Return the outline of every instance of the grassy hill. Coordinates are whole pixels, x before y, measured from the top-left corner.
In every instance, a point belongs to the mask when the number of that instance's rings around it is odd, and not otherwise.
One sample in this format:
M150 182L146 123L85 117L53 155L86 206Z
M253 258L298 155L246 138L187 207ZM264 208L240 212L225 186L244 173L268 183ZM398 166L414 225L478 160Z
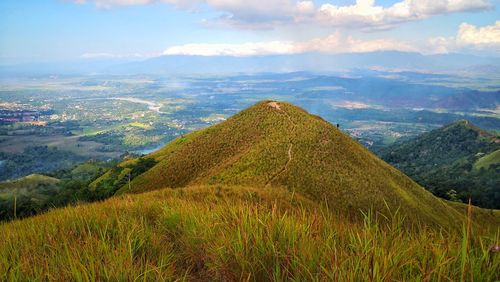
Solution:
M60 170L55 172L50 176L34 174L20 178L15 180L0 182L0 222L6 220L31 216L45 211L51 208L64 206L74 202L87 201L94 200L100 196L89 189L88 183L111 166L107 163L96 161L88 161L67 170Z
M392 210L392 219L382 224L376 222L374 213L367 213L361 222L353 222L336 213L284 188L270 187L257 188L218 185L189 187L181 189L168 189L139 194L128 194L112 198L103 202L60 209L35 217L0 225L0 281L48 280L53 281L230 281L324 281L441 281L496 281L500 272L500 257L490 249L500 241L499 235L487 237L472 228L471 232L448 232L419 225L410 230L405 228L404 219ZM460 210L464 205L456 204ZM476 216L475 208L472 217Z
M500 271L500 257L492 247L499 244L500 213L439 199L364 148L329 123L288 103L263 101L222 123L181 137L154 153L137 159L126 160L94 180L89 186L96 199L118 194L102 202L57 209L35 217L0 224L0 280L103 281L145 280L150 281L270 281L293 280L373 281L458 280L495 281ZM85 174L97 170L86 166L71 171Z
M33 211L43 209L49 196L47 195L57 193L60 188L58 185L60 181L58 179L38 174L33 174L11 181L0 182L0 220L14 216L14 210L18 211L15 216L21 216L33 214Z
M60 181L55 178L39 174L33 174L14 180L10 181L0 182L0 189L15 189L19 188L32 189L37 186L47 184L45 185L50 185L56 184Z
M59 179L43 175L37 174L32 174L15 180L9 181L0 182L0 199L5 199L16 196L21 197L28 194L32 195L33 191L38 194L42 194L42 190L49 189L57 189L57 185L60 181Z
M378 212L384 212L387 204L391 209L402 208L401 212L412 220L433 224L458 226L463 217L441 200L426 191L406 176L378 158L330 123L299 108L284 102L263 101L245 110L217 125L180 137L161 149L139 160L128 160L97 180L92 184L95 189L119 189L117 194L143 192L168 187L174 188L192 185L239 185L257 187L283 187L319 203L325 203L338 212L359 216L359 211L371 209ZM136 169L137 164L148 161L150 168L140 164L141 169ZM129 173L134 170L142 173ZM132 181L128 182L129 174Z
M402 171L436 195L453 200L459 200L466 202L470 196L474 204L488 208L500 208L500 139L497 135L489 133L473 125L469 122L462 120L422 135L414 139L392 145L380 152L382 158Z
M500 149L494 151L479 158L474 164L474 169L479 170L484 169L488 170L491 166L496 165L500 163Z

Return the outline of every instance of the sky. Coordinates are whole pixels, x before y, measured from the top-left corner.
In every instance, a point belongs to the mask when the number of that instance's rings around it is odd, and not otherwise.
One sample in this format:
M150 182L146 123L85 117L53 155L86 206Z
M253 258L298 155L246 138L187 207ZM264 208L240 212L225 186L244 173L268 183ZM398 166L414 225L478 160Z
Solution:
M297 54L310 52L333 53L374 52L390 50L414 52L425 54L450 53L464 53L500 57L500 0L333 0L310 1L280 0L1 0L0 5L0 63L42 62L81 59L85 60L104 59L141 59L163 55L252 56L275 54Z

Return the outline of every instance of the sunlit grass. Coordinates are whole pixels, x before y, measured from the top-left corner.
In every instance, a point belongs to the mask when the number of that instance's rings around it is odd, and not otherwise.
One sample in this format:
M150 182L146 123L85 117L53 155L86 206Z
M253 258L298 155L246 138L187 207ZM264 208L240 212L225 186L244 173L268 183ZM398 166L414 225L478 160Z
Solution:
M415 225L410 229L398 211L388 211L386 221L382 215L366 212L361 221L351 221L336 213L333 208L320 207L309 200L277 188L232 188L219 186L186 188L175 190L167 189L149 193L115 198L99 203L56 210L44 215L0 225L0 280L53 280L62 281L119 280L248 280L252 281L281 280L310 281L315 280L358 281L458 281L463 278L470 281L494 281L500 277L500 254L490 251L491 246L499 244L499 233L487 234L471 225L464 225L464 233Z
M147 157L158 162L153 167L131 179L131 182L115 181L114 174L109 172L98 178L90 185L93 189L101 183L119 183L109 189L116 190L118 194L146 192L164 187L182 187L195 184L224 185L237 185L255 187L265 186L284 187L318 202L325 201L339 210L359 216L358 209L379 211L384 210L386 204L392 207L405 206L400 212L407 216L407 221L420 221L441 225L458 226L465 217L441 200L435 197L406 176L378 158L333 125L289 103L270 101L262 101L231 117L226 121L208 128L181 136ZM120 170L136 160L128 160L117 166L116 170Z

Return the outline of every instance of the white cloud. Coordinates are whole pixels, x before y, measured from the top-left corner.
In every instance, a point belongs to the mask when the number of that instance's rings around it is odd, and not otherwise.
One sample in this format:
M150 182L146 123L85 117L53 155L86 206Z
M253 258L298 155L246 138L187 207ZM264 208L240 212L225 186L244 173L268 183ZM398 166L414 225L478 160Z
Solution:
M367 40L361 40L343 36L337 32L327 37L298 42L288 41L280 41L260 42L237 44L189 44L170 47L163 52L164 55L189 55L212 56L250 56L261 55L284 54L297 54L310 52L335 53L345 53L368 52L393 50L402 51L418 51L410 44L389 39Z
M272 42L261 42L237 44L189 44L170 47L163 52L163 55L188 55L211 56L247 56L260 55L283 54L289 54L298 53L293 42L270 41Z
M210 24L220 26L232 26L242 28L272 28L281 24L303 22L339 27L361 27L365 29L374 29L389 28L405 22L424 19L435 15L462 12L470 12L486 10L492 8L489 0L402 0L389 7L384 7L376 4L375 0L356 0L355 4L340 6L328 3L316 8L313 1L306 0L186 0L67 0L77 3L93 3L99 7L109 8L114 6L135 5L143 5L157 3L169 4L181 8L190 8L206 5L221 13L219 18L210 20Z
M486 46L495 46L500 47L500 20L495 22L495 24L489 26L479 27L466 23L462 23L459 28L456 40L458 45L463 45Z
M301 1L296 4L296 10L298 15L305 15L309 14L310 15L315 13L315 6L313 2L311 1Z
M379 6L375 6L373 0L357 0L355 4L350 6L337 6L330 4L323 4L319 9L318 18L323 24L335 26L358 25L381 25L385 20L385 12L383 7Z
M207 4L219 11L229 13L234 17L242 20L253 21L260 19L265 19L288 18L294 13L294 1L290 0L254 0L250 1L238 0L206 0Z
M405 0L398 2L387 8L381 6L377 6L374 0L356 0L355 4L348 6L337 6L330 4L323 4L319 9L318 17L319 21L325 25L336 26L360 26L368 29L379 28L389 28L404 22L414 21L424 19L435 15L462 12L467 12L485 10L492 7L488 0Z
M452 37L439 37L430 39L429 42L430 49L437 53L445 53L467 49L484 50L490 50L494 52L500 52L500 20L494 23L494 24L481 27L466 23L462 23L459 27L456 36Z
M163 51L162 55L187 55L210 56L249 56L299 54L313 52L336 54L337 53L351 53L387 51L418 52L424 54L430 54L456 52L467 50L484 50L500 53L500 20L491 25L480 27L463 22L459 27L456 36L431 38L426 42L406 42L393 39L375 39L367 40L357 39L351 36L344 36L339 31L322 38L317 38L305 41L282 41L250 42L238 44L218 44L200 43L172 46ZM106 53L86 53L80 57L89 59L104 58L143 58L156 56L156 54L145 55L139 54L118 55Z
M302 52L312 52L335 53L356 53L363 52L386 51L390 50L410 52L419 51L411 44L391 39L384 39L366 40L356 39L351 36L345 37L337 32L325 38L315 39L298 44L301 46Z

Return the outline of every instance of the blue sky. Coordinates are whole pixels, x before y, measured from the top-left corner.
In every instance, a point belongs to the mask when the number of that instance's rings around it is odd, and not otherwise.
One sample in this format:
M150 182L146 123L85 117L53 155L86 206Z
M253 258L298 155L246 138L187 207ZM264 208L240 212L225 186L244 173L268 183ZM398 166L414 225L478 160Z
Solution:
M359 0L355 1L341 0L306 1L282 0L64 0L1 0L0 5L0 63L49 61L73 59L118 58L144 58L163 54L222 55L249 56L253 55L313 52L337 53L388 50L412 51L424 53L436 53L459 52L479 54L500 55L500 24L499 1L477 0L409 0L387 1Z

